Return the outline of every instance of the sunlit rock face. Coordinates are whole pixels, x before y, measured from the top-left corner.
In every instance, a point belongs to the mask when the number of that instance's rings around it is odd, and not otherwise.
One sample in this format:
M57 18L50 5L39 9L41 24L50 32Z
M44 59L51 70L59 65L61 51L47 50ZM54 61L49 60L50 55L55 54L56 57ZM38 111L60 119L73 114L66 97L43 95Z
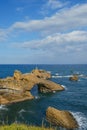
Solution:
M8 77L4 79L0 79L0 96L1 94L0 100L0 104L5 104L17 102L26 100L30 99L34 99L34 97L31 93L31 89L36 85L38 86L38 91L41 92L45 92L60 91L64 90L64 88L60 85L49 80L48 80L51 76L52 75L44 70L40 70L36 69L37 70L34 70L30 73L28 73L22 74L20 71L16 70L13 75L13 77Z
M46 111L46 117L49 122L54 125L64 127L62 128L66 128L70 130L71 129L78 128L79 127L77 122L73 116L69 111L61 111L52 107L48 107L48 109Z
M78 81L78 75L74 75L70 77L69 80L72 81Z

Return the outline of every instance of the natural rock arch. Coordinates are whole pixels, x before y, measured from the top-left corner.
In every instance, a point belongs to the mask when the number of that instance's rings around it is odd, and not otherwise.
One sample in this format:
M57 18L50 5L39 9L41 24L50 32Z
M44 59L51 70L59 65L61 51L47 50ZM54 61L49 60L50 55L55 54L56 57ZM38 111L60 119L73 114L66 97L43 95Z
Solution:
M60 91L64 90L64 88L60 85L49 80L48 80L51 76L51 74L43 70L40 70L36 69L31 72L32 73L27 73L23 74L19 71L17 70L14 72L13 77L8 77L4 79L0 79L0 96L1 94L0 98L5 100L0 100L0 104L5 104L10 103L17 102L30 99L32 99L35 97L30 93L32 92L30 92L32 88L36 85L38 86L38 90L41 92L45 92ZM6 103L5 101L6 98Z

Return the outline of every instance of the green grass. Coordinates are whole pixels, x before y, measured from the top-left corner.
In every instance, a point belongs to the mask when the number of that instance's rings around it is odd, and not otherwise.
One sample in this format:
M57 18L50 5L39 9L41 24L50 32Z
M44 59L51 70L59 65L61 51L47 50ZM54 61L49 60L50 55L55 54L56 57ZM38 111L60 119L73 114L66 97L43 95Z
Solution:
M40 127L34 126L29 126L22 124L13 124L9 125L6 125L0 126L0 130L54 130L51 128Z

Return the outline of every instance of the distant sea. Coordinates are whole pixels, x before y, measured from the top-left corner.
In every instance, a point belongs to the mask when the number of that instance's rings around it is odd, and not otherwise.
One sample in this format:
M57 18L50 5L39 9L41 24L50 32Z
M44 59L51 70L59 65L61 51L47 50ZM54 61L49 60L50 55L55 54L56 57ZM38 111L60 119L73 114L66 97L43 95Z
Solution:
M67 110L71 112L73 114L77 121L79 125L79 129L76 130L87 130L87 65L0 65L0 78L4 78L8 76L13 76L13 74L15 70L19 70L23 73L27 73L30 72L37 67L39 68L37 69L43 69L48 71L52 74L52 78L49 80L51 80L62 85L64 88L65 86L65 91L49 93L43 94L39 93L36 85L31 91L31 92L35 97L35 99L17 103L12 104L8 105L0 105L0 123L10 123L8 124L15 122L30 124L34 125L38 125L38 126L42 125L42 121L45 125L49 125L49 123L47 123L45 115L46 111L46 109L50 106L54 107L61 110ZM75 82L69 81L69 77L73 74L77 74L79 75L79 79L78 82ZM62 127L61 130L64 130Z

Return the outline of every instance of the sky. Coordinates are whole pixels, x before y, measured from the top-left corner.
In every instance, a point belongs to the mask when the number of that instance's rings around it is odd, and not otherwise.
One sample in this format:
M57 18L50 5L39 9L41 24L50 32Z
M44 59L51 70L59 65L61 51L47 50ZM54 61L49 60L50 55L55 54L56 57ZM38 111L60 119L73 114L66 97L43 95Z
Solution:
M0 64L87 64L87 0L0 0Z

